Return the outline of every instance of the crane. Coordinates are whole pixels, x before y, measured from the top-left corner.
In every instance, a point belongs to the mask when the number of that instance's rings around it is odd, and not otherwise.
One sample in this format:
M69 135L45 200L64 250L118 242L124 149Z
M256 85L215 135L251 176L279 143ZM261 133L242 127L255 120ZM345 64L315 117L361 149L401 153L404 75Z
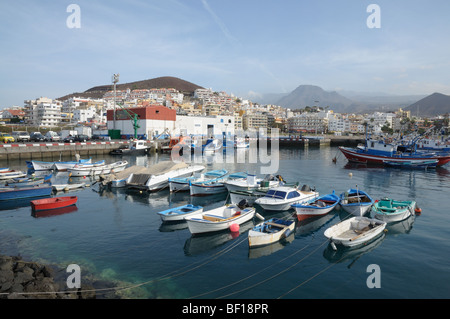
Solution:
M137 139L137 131L140 127L139 122L139 117L141 117L137 114L124 107L123 105L117 104L120 107L124 110L128 117L132 120L133 124L134 134L134 138Z

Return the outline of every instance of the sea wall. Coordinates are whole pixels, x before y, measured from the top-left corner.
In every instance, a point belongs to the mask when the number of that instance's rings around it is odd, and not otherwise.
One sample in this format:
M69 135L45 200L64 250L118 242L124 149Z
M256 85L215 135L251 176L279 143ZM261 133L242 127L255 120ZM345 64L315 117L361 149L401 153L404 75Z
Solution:
M76 153L83 157L97 155L107 154L112 150L128 146L130 142L127 140L120 140L116 141L92 142L66 143L53 142L33 143L24 143L0 144L0 160L18 159L23 160L35 160L58 159L65 157L74 157ZM149 140L148 144L152 150L159 150L164 141L150 142Z

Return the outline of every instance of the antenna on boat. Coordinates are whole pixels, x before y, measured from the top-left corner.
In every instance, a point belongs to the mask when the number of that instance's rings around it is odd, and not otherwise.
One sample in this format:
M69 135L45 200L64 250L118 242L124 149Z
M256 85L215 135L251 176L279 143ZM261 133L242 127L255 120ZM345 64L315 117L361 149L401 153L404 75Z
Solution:
M358 203L360 214L360 216L362 216L361 211L361 205L360 198L359 194L358 185L356 185L356 189L357 193Z

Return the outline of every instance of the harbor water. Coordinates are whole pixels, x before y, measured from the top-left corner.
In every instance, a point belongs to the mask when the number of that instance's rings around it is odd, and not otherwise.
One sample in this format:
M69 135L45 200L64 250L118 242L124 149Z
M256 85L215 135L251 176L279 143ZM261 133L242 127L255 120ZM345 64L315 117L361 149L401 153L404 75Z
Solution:
M337 194L356 187L367 192L375 199L389 197L400 200L415 200L423 212L404 221L388 225L385 233L374 242L357 249L333 250L323 234L327 228L349 216L338 208L323 217L298 222L294 232L282 242L258 248L248 248L247 231L260 220L256 219L241 226L238 234L229 231L192 236L185 222L167 224L162 222L157 212L189 203L204 206L205 210L222 205L229 200L227 194L193 197L184 192L171 194L167 188L153 193L118 189L103 189L101 185L88 177L79 179L89 183L89 187L56 195L70 194L78 196L76 207L62 213L43 216L33 216L28 201L0 202L0 255L21 255L25 259L58 265L63 269L72 263L80 266L82 276L88 274L109 283L123 298L204 299L370 299L376 298L395 299L411 298L437 299L450 297L450 274L449 263L450 241L450 217L448 205L450 178L450 169L448 165L435 169L413 170L349 164L337 147L286 148L280 148L278 173L289 183L293 182L314 187L322 196L335 190ZM245 160L222 162L211 156L202 160L207 170L226 168L230 173L245 171L258 174L267 163L251 163ZM148 156L122 156L133 165L150 165L163 160L170 160L170 154L153 154ZM279 212L265 212L258 208L258 213L265 218L293 216L293 211ZM26 170L25 161L14 160L0 164L15 169ZM68 172L54 173L53 182L69 180ZM91 159L113 162L121 158L107 155ZM107 290L97 292L98 298L107 298Z

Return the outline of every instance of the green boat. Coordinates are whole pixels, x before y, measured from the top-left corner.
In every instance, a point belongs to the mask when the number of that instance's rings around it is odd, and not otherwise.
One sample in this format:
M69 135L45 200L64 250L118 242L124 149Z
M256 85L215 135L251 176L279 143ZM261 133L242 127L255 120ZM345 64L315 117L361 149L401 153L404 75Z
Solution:
M395 222L403 220L414 214L416 206L416 201L399 201L388 198L384 198L373 203L372 210L375 218L387 222Z

